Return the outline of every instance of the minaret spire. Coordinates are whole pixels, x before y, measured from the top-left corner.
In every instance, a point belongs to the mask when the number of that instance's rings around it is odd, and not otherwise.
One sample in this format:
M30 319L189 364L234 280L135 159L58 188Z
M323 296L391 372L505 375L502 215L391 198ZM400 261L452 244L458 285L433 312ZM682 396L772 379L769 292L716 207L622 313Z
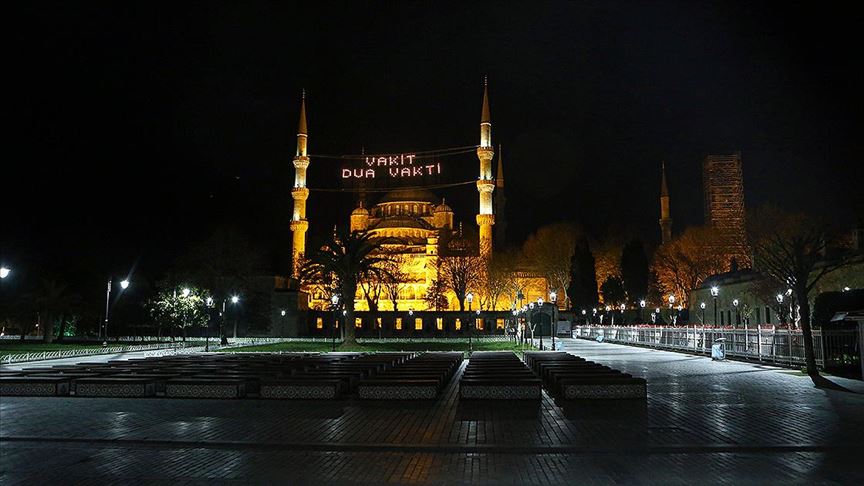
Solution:
M493 204L493 193L496 184L492 175L492 160L494 156L494 150L492 144L492 126L489 106L488 87L488 78L484 77L484 86L480 125L480 144L477 149L477 153L480 164L480 172L477 184L480 207L476 220L480 230L480 254L484 257L491 257L492 245L492 227L495 223Z
M308 222L306 218L306 201L310 192L306 186L306 172L309 165L308 149L307 145L308 137L305 102L305 88L301 94L301 104L298 124L296 153L293 162L295 169L295 182L291 192L294 203L293 213L290 228L293 234L292 243L292 254L293 274L296 279L299 275L299 271L303 256L305 252L306 234L308 227Z
M661 174L660 207L661 216L659 222L661 229L661 244L665 244L671 241L672 237L672 219L670 213L670 198L668 189L665 165L665 161L661 163Z
M506 232L506 226L505 211L506 200L504 192L503 151L499 143L496 178L495 181L494 204L495 225L494 244L502 248L505 244Z

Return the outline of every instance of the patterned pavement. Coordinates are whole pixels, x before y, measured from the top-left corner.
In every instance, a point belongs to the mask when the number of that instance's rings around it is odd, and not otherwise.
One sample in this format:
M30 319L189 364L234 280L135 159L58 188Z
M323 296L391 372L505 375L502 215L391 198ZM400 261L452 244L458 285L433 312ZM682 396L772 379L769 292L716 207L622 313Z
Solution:
M268 482L364 484L393 483L649 484L735 483L740 484L861 484L864 480L860 459L864 454L864 395L814 389L808 378L792 371L748 363L714 362L704 357L604 343L565 340L565 347L575 354L648 379L648 403L556 404L546 396L541 403L496 402L484 404L459 402L455 378L437 402L298 401L63 398L2 398L0 407L0 484L57 484L105 482Z

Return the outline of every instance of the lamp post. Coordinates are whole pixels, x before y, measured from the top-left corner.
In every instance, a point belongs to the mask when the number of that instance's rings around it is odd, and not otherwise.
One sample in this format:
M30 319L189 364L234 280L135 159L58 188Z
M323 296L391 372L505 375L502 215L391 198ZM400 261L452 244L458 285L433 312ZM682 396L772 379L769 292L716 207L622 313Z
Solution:
M239 301L239 297L236 295L231 297L231 302L235 305L234 312L234 318L233 335L233 339L237 340L237 332L239 316L236 309L236 305Z
M592 308L592 318L591 320L593 325L594 320L596 319L597 313L597 308Z
M336 348L335 334L335 330L338 317L337 312L340 298L339 294L335 294L331 297L332 309L333 309L334 321L330 327L331 341L331 349L334 353Z
M701 320L704 327L705 321L705 311L706 305L704 302L700 302L700 307L702 315L702 319Z
M639 311L639 321L642 322L643 317L643 313L644 309L646 306L646 301L644 300L640 300L639 305L640 306Z
M103 328L103 347L107 347L108 335L108 327L110 312L110 296L113 285L113 278L109 278L107 284L106 293L105 316ZM126 289L129 287L130 283L128 279L125 279L120 282L121 291ZM43 332L50 331L47 327Z
M468 304L468 322L466 323L468 328L469 348L469 356L473 353L473 349L472 335L473 325L471 313L471 309L473 300L473 293L469 292L466 295L466 300Z
M187 335L188 318L186 305L184 304L182 307L182 315L183 337L183 342L185 343ZM185 299L189 297L191 290L188 288L184 288L181 292L181 298Z
M212 315L212 309L214 302L211 297L207 297L206 302L205 300L208 310L207 316L208 314L207 324L205 327L205 352L209 352L209 337L210 323Z
M557 303L557 292L553 290L550 294L550 302L551 300L553 318L552 319L552 348L553 352L556 349L555 344L555 336L557 333L557 314L558 310Z
M6 267L0 267L0 279L5 279L10 275L11 271L12 270Z
M514 332L513 336L514 338L514 345L518 343L518 313L516 309L515 308L510 310L513 316Z
M675 296L670 294L668 297L669 309L669 317L671 322L672 320L672 323L676 323L675 322L674 318L673 320L672 309L675 302Z
M716 327L718 319L717 298L719 294L719 288L716 286L712 286L710 290L711 295L713 300L714 308L714 321L713 323Z
M531 334L532 344L533 345L534 330L533 332L534 326L533 319L535 303L533 302L528 304L529 313L528 314L528 324L532 330ZM543 349L542 332L540 335L539 347L541 351Z
M625 318L626 304L622 303L620 306L621 316L621 321L620 325L625 325Z
M740 317L739 308L738 310L739 303L738 299L733 299L732 303L735 308L736 312L736 319L735 323L733 327L737 329L737 326L740 321Z
M784 324L785 316L784 312L783 311L783 303L784 297L782 293L778 293L776 297L776 299L778 303L778 318L780 322L780 324Z

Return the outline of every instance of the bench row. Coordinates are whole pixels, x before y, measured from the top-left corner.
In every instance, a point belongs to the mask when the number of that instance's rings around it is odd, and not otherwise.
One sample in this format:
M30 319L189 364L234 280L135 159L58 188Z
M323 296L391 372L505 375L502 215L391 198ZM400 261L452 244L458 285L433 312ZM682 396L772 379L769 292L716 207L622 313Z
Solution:
M550 395L564 400L587 399L643 399L647 397L646 383L644 379L635 377L603 365L563 352L525 352L525 361L542 381Z
M471 355L469 363L460 381L460 399L500 399L539 400L542 395L542 383L526 365L513 352L476 352Z

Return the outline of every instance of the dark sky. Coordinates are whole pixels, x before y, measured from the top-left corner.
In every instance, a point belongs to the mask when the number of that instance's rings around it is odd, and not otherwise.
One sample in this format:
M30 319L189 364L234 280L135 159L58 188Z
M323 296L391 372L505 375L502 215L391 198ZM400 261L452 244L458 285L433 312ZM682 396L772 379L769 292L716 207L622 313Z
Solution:
M489 75L494 144L503 144L510 242L518 245L535 226L564 219L580 223L599 238L610 228L628 228L650 242L658 240L659 161L667 160L676 230L702 221L700 164L705 153L743 151L747 206L771 202L793 209L806 209L849 225L864 212L861 170L861 16L823 3L744 6L731 2L601 2L543 5L521 2L469 5L392 2L386 4L306 2L307 6L260 4L51 3L31 2L8 16L6 113L12 125L0 176L3 193L0 258L8 262L25 259L84 266L96 274L138 263L154 277L165 263L226 220L238 224L262 246L276 248L289 238L290 185L300 90L307 89L311 153L407 152L477 144L483 75ZM313 234L319 235L347 219L352 198L314 192L308 203ZM441 191L457 210L457 218L472 224L478 206L475 188ZM339 187L338 162L312 158L309 187ZM448 182L476 179L477 159L470 155L443 159Z

